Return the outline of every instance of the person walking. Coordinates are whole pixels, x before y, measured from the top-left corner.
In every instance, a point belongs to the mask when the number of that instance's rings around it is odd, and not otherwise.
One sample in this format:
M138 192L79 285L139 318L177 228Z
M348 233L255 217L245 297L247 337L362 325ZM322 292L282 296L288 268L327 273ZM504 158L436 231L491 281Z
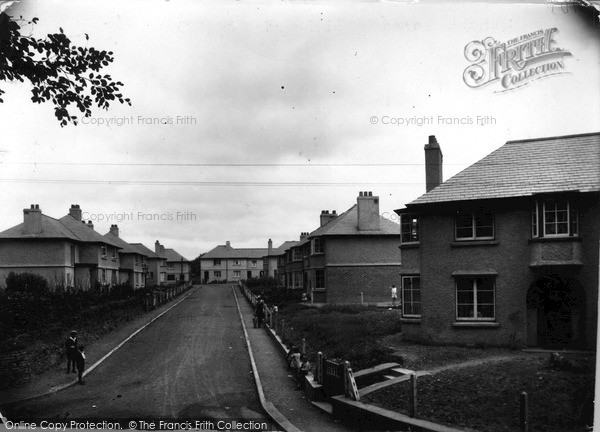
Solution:
M79 346L78 350L76 353L76 360L78 375L78 381L80 385L86 384L85 383L82 378L85 367L86 356L85 355L85 347L83 346Z
M395 285L393 283L391 286L391 293L392 303L392 307L394 307L396 306L397 294L397 289Z
M78 342L77 335L77 331L73 330L70 333L70 335L65 342L66 353L67 359L67 373L70 373L72 368L72 372L75 373L76 369L76 359Z

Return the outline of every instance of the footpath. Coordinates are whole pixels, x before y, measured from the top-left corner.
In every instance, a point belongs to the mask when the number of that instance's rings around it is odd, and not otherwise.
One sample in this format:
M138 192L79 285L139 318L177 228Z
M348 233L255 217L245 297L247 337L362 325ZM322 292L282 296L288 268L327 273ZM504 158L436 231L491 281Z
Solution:
M260 384L263 390L266 401L272 403L277 410L293 426L287 432L293 432L298 430L309 432L315 431L324 432L345 432L353 430L337 421L330 415L313 406L305 396L304 392L296 389L296 381L288 370L286 362L275 340L270 336L265 328L253 328L253 319L254 310L238 288L233 288L247 332L258 374Z

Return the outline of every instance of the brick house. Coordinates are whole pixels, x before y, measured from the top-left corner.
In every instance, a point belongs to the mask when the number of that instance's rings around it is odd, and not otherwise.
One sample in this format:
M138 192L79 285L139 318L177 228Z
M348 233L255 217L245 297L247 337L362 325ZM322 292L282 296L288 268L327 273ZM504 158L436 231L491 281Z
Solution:
M103 235L113 243L120 246L119 255L120 259L119 278L119 283L131 285L134 289L143 288L145 287L146 272L148 267L146 262L147 256L137 247L124 241L119 235L119 230L118 225L112 224L108 233Z
M442 151L433 135L425 147L427 193L397 210L401 223L401 289L404 338L436 343L497 345L502 346L536 346L556 348L595 346L597 323L600 223L600 133L511 141L442 184Z
M179 282L187 282L191 280L190 275L191 265L189 260L184 257L172 248L166 248L157 240L155 243L155 253L160 257L165 259L166 269L166 284L173 284Z
M139 252L145 256L146 267L145 276L145 285L149 287L154 286L159 286L165 284L167 280L167 267L166 258L160 256L150 249L141 243L131 243L130 245L136 248Z
M258 277L260 276L263 269L263 258L268 252L268 248L233 248L228 240L225 245L219 245L200 257L203 284L204 283L228 281L229 282Z
M360 192L355 205L339 215L334 211L322 210L320 217L320 227L308 234L297 244L288 250L289 272L286 264L287 288L302 288L314 303L375 303L390 302L390 285L399 283L400 257L398 249L398 224L382 216L379 211L379 197L373 196L372 192Z
M263 258L263 271L261 275L278 279L279 285L284 286L285 272L284 268L285 262L284 258L286 249L296 243L295 241L286 241L276 248L273 248L273 244L271 238L268 241L268 253Z
M285 275L283 281L286 289L300 291L308 293L308 287L311 286L310 281L310 264L309 260L310 254L310 241L308 238L309 232L301 232L299 241L293 242L285 249L283 257Z
M46 278L51 288L64 287L73 287L88 289L95 284L113 285L119 282L119 246L95 231L91 222L86 223L81 220L81 210L79 205L72 205L68 214L60 219L55 219L43 214L38 205L31 205L31 208L24 210L24 222L0 233L0 286L4 286L6 276L11 272L20 273L29 272L38 274Z

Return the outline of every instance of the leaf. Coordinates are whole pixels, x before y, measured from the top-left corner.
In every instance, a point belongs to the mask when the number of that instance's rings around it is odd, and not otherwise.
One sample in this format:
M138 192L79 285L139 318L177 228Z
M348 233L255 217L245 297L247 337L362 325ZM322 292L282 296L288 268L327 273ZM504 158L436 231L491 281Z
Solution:
M62 28L63 27L59 27L60 32L64 34L64 32Z
M35 24L37 24L37 23L39 20L39 18L35 17L32 19L32 22Z
M86 40L89 40L89 37L87 33L85 33L85 36Z

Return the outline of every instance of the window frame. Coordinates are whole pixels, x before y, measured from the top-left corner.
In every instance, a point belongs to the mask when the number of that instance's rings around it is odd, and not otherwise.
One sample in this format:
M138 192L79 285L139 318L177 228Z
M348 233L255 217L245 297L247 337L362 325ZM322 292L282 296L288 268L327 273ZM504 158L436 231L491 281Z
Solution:
M456 242L480 241L481 240L495 240L495 217L493 213L486 211L479 210L481 211L476 211L460 213L454 216L454 238ZM491 222L492 236L477 236L477 215L489 215L491 218ZM470 225L472 235L469 237L458 237L458 229L457 220L462 217L466 217L470 215L471 223L471 227ZM486 224L484 227L488 227Z
M221 278L222 276L221 271L219 270L215 270L214 273L214 278Z
M492 275L474 275L472 276L456 276L454 281L455 287L455 318L457 322L495 322L497 314L496 309L497 302L496 299L496 278ZM477 279L487 279L491 282L492 288L493 304L492 302L493 310L493 317L477 317L477 312L478 306L486 305L478 302L478 292L485 291L482 289L478 289L477 284ZM465 281L471 281L473 297L473 316L469 317L460 317L459 315L458 282L467 280Z
M315 289L325 289L326 287L326 280L325 269L315 269ZM322 283L323 286L319 286L319 282L323 282ZM321 275L321 277L318 276Z
M419 229L419 218L416 214L408 213L404 213L400 215L400 244L415 244L420 242ZM405 217L411 219L408 223L404 222ZM409 231L405 231L404 229L407 225L410 229ZM405 236L409 236L407 241L404 240Z
M241 278L241 270L234 270L233 273L233 277L236 278Z
M421 298L421 280L420 275L403 275L401 278L401 297L402 317L407 318L421 318L421 307L422 303ZM419 299L418 303L419 307L419 314L413 313L409 314L405 313L405 305L411 305L411 309L415 303L412 299L413 295L412 294L415 291L414 286L414 279L419 279L419 286L418 290L419 294ZM411 279L411 301L407 301L405 295L406 290L405 285L405 280Z
M323 242L321 237L316 237L312 239L311 244L311 249L312 255L321 255L325 253L325 247L324 242Z

